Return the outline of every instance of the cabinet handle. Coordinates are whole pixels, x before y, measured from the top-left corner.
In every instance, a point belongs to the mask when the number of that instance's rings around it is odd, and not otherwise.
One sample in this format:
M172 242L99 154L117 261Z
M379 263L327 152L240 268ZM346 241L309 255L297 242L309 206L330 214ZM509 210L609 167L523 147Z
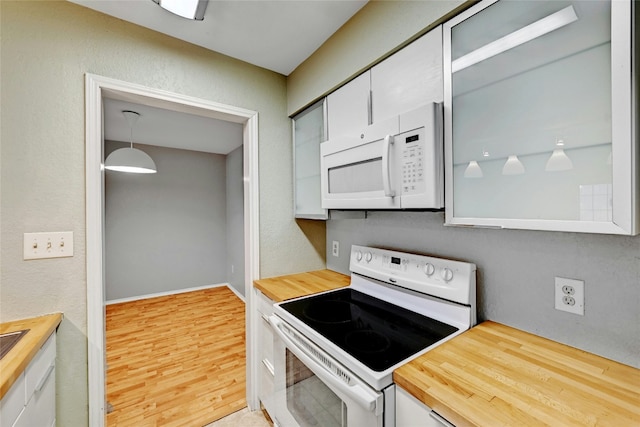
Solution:
M267 315L263 314L261 316L264 321L270 324L269 320Z
M454 425L447 420L436 412L432 410L429 414L431 417L441 424L446 427L455 427L455 425Z
M372 92L370 89L369 94L367 101L368 119L367 117L368 123L368 125L371 125L373 122L373 116L372 107L373 109L372 102Z
M52 363L49 367L44 375L37 384L35 388L36 393L37 392L41 392L40 391L43 387L54 370L55 368L55 363Z
M275 377L275 373L274 368L268 360L264 359L262 361L263 366L264 365L271 375Z
M390 197L395 197L395 191L391 187L390 154L390 150L391 146L394 142L393 136L387 135L384 139L383 151L382 156L382 176L385 196Z

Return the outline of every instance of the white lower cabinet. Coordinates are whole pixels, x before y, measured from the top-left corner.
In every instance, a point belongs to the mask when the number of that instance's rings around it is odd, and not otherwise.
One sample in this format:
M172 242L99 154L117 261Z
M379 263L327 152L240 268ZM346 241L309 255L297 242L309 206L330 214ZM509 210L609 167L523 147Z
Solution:
M396 427L451 427L454 425L434 412L426 405L411 395L400 387L396 387Z
M273 313L273 306L274 302L259 291L256 290L258 304L258 312L260 325L258 330L259 336L259 347L258 351L259 357L259 390L258 397L267 411L272 415L274 410L271 398L274 390L274 366L273 343L274 337L272 327L267 318Z
M56 426L55 378L56 342L56 333L53 333L8 392L0 402L0 427L47 427Z

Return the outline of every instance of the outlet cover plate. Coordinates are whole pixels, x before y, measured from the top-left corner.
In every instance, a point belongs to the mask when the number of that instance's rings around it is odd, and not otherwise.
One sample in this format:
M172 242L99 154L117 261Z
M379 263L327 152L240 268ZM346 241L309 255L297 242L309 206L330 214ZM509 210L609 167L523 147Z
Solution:
M339 241L334 240L333 242L332 240L332 255L335 257L339 257Z
M555 309L579 315L584 315L584 281L575 279L556 277L555 280ZM564 297L570 297L576 302L572 305L565 303ZM571 288L572 292L565 293L562 289L566 286Z

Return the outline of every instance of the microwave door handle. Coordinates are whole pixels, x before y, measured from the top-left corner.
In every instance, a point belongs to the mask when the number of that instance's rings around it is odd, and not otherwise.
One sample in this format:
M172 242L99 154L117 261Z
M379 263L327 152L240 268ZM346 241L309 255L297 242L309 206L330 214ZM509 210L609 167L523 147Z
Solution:
M386 197L395 197L395 191L391 188L390 153L391 146L394 142L393 136L387 135L384 139L383 147L382 160L382 173L384 193Z
M358 405L372 412L375 411L378 416L381 406L379 400L380 397L362 387L358 384L348 385L341 380L335 377L333 373L317 362L280 330L279 326L283 323L277 316L271 315L269 319L277 336L282 340L286 347L300 359L300 361L309 367L313 367L313 372L327 385L337 390L341 391L358 403Z

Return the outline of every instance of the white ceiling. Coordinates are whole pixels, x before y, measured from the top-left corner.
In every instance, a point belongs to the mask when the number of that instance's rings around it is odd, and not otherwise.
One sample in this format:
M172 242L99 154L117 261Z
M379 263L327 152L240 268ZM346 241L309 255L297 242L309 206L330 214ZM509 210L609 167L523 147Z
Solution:
M141 115L133 128L133 143L207 152L226 155L243 144L243 125L226 121L133 103L124 101L104 98L104 106L105 140L113 141L130 142L130 125L121 111L128 110L137 112Z
M151 0L68 0L72 2L121 19L285 75L289 74L308 57L361 8L366 4L367 0L210 0L203 21L195 21L182 18L164 10ZM105 140L130 142L130 128L121 111L130 109L142 115L133 129L133 142L144 144L223 154L227 154L242 144L242 125L113 99L105 99Z
M185 19L164 10L151 0L69 0L72 2L115 17L174 37L282 74L288 75L307 58L360 9L366 4L366 0L209 0L203 22Z

